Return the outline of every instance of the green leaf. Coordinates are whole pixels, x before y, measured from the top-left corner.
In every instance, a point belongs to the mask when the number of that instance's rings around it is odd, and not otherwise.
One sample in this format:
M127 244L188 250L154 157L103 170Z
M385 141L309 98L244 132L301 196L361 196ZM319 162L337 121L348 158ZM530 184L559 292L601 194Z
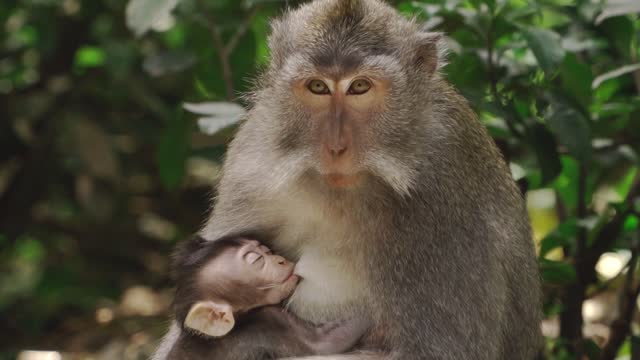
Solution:
M621 199L626 198L633 185L637 175L638 171L638 167L630 167L625 175L624 175L619 183L615 185L615 190L619 195Z
M530 48L534 54L540 65L547 75L551 75L556 72L565 55L565 52L561 45L560 36L551 30L538 28L526 27L521 27L523 34Z
M589 359L600 359L601 351L600 347L591 339L585 339L584 342L584 349Z
M550 108L545 117L545 119L549 127L555 135L558 142L566 147L571 155L580 161L584 162L588 161L591 155L591 131L589 122L582 114L566 104L559 102L555 102Z
M571 244L571 240L577 232L578 228L577 222L575 218L571 218L558 226L555 230L550 233L544 238L540 241L540 251L539 256L542 258L546 256L550 251L556 248L566 246Z
M624 59L628 59L631 58L632 45L637 36L635 36L635 29L633 20L628 17L624 17L620 16L607 19L598 26L605 35L608 40L609 47L620 52Z
M575 269L568 263L560 261L554 261L546 259L540 259L540 268L542 277L544 282L557 285L563 285L571 283L575 281L576 277Z
M84 46L76 51L75 56L74 64L78 67L83 68L98 67L104 65L106 56L104 50L98 47L90 46Z
M591 102L592 90L591 86L593 78L591 68L587 65L579 61L574 54L568 53L565 57L560 68L560 75L563 89L574 99L583 106L584 109L588 109Z
M446 71L447 77L452 84L458 88L467 90L474 89L482 90L488 85L488 80L483 62L478 55L469 52L454 56L446 67Z
M621 89L622 85L620 79L610 79L612 80L605 81L596 88L595 89L595 97L598 102L603 103L609 100Z
M567 155L561 156L562 167L562 171L553 183L553 187L557 192L561 199L564 206L566 207L567 211L573 211L577 206L577 184L580 174L578 162L573 158Z
M32 262L30 263L41 261L45 254L45 249L41 242L34 238L26 237L18 240L15 245L15 252L14 256L18 259L23 261Z
M640 219L635 215L629 215L625 220L624 224L623 229L625 233L630 233L637 230L639 227Z
M182 111L178 111L177 115L171 117L162 133L158 146L156 156L161 181L167 188L172 189L176 188L181 182L185 174L186 162L190 149L190 138L192 127L191 122L187 120L185 116L182 115Z
M534 149L537 161L542 173L542 183L545 184L551 182L560 172L562 168L557 150L557 145L554 137L553 136L544 125L537 123L527 129L527 141Z

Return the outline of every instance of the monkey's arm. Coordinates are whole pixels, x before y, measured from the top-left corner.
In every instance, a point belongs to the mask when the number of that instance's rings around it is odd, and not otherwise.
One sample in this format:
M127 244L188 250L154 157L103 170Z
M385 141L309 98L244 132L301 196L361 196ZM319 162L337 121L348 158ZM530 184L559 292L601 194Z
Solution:
M322 326L317 326L304 321L276 306L269 306L257 310L251 314L226 336L214 339L209 339L190 334L180 333L180 329L175 324L165 338L152 360L226 359L231 360L257 360L267 358L279 358L291 356L302 356L316 354L337 354L349 350L355 345L371 325L368 321L357 319L327 324Z

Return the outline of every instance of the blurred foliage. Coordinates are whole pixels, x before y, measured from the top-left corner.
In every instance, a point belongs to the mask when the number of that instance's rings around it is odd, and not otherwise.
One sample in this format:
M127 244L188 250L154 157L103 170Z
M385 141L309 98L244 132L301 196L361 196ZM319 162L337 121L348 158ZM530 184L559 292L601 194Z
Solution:
M270 18L286 7L285 1L187 0L3 0L0 4L0 267L0 334L0 358L11 358L21 349L55 349L81 354L100 352L102 358L138 358L149 352L153 339L164 330L168 282L168 256L176 240L196 230L205 216L224 150L243 111L233 103L268 59L267 38ZM511 165L512 172L527 197L540 257L541 275L545 283L545 309L546 359L573 359L579 354L589 359L640 358L637 297L640 286L637 263L640 240L640 94L640 3L636 0L584 1L552 0L393 1L401 13L419 18L430 29L446 33L451 52L444 73L471 102Z

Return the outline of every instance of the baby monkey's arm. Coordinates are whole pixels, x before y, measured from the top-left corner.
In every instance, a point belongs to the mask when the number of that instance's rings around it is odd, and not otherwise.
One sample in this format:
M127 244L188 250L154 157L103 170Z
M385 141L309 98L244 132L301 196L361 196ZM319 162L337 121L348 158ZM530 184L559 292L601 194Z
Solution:
M268 333L273 334L266 341L271 343L278 342L283 343L272 353L273 357L286 357L291 356L337 354L351 350L367 331L371 325L370 321L359 318L331 322L319 325L303 320L279 307L269 306L258 310L258 316L262 319L259 323L274 326ZM284 343L282 339L288 339Z

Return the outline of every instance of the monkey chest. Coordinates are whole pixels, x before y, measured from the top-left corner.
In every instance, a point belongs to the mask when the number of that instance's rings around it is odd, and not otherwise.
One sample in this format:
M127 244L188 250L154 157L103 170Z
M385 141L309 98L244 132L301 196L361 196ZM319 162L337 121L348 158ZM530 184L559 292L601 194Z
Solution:
M366 299L363 278L359 247L354 245L360 242L354 236L354 231L341 219L337 219L318 208L310 207L302 209L295 205L290 204L289 210L295 207L296 211L288 212L289 216L283 218L281 230L274 242L275 247L281 249L297 260L296 273L301 276L302 280L288 303L289 309L301 317L317 323L353 315L355 309L362 308L362 302Z

